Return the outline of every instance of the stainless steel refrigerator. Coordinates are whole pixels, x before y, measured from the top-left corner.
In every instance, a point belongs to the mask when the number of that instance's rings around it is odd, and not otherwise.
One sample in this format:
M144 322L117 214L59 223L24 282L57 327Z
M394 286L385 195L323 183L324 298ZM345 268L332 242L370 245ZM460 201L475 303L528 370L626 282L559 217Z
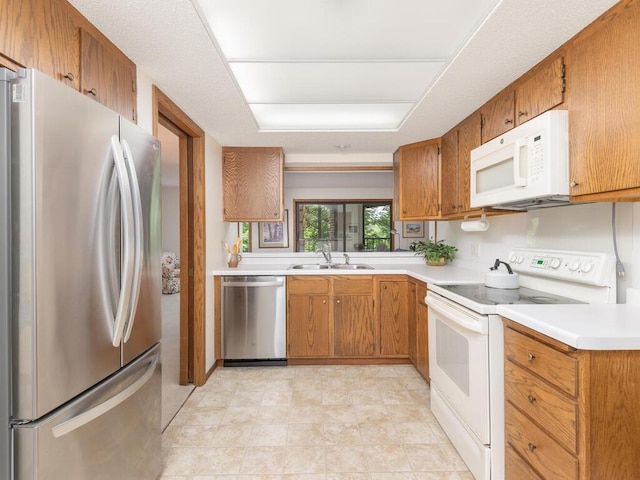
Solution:
M89 479L155 479L161 471L160 295L161 291L160 204L160 144L155 138L109 109L38 71L28 69L17 72L0 71L0 343L0 422L0 478L56 480Z

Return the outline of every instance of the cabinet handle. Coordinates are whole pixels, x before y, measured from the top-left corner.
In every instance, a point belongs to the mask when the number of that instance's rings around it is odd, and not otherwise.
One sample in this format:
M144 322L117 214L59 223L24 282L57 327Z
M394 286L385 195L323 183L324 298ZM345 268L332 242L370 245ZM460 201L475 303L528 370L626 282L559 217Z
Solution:
M341 303L339 299L335 301L337 302L335 303L340 304Z
M276 212L275 211L273 215L275 216L273 217L278 217L278 213Z
M519 111L518 114L519 117L526 116L527 114L527 112L525 111Z
M73 73L69 72L65 75L63 75L63 79L64 78L70 81L74 81L75 79L75 75Z
M508 119L508 118L504 120L505 125L513 123L513 119Z
M326 304L326 300L323 300L322 303L325 304Z
M571 181L570 185L571 187L575 187L579 185L579 183L575 181Z
M528 448L532 453L537 447L536 445L532 443L528 443Z
M537 357L534 354L530 353L527 355L528 361L532 361Z
M384 285L383 288L385 290L389 287L386 285Z
M527 397L527 398L529 402L529 403L533 404L536 400L536 398L530 394Z
M91 89L87 91L87 93L93 95L93 96L97 96L97 90L95 88L91 88Z

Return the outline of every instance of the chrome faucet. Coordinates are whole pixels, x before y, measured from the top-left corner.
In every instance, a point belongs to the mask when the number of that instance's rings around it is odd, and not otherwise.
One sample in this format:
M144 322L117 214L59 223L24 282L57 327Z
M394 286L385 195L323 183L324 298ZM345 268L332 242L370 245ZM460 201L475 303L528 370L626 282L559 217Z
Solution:
M348 265L350 264L350 258L348 254L347 253L343 253L343 254L345 258L345 264Z
M319 250L323 255L325 259L326 263L330 264L332 263L331 252L331 246L329 242L327 242L322 246L321 250Z

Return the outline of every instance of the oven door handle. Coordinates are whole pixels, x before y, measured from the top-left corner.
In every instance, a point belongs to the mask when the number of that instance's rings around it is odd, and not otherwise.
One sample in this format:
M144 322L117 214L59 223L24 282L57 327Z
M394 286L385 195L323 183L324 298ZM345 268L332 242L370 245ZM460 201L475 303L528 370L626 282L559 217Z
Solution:
M486 326L486 322L481 321L484 317L480 315L477 315L472 312L462 310L461 307L455 306L444 299L437 298L428 293L426 300L427 305L433 310L443 315L446 319L467 330L475 332L484 335L488 333Z

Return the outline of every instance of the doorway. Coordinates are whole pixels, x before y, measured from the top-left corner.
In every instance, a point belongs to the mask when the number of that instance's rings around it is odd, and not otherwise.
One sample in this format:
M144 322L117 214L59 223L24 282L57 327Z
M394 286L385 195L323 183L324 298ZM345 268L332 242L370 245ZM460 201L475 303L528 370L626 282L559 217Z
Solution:
M184 386L191 382L196 386L204 385L206 380L205 361L205 199L204 176L204 131L194 122L167 96L154 85L152 91L153 133L157 138L161 127L166 129L178 137L179 219L180 297L180 334L180 352L179 383Z

